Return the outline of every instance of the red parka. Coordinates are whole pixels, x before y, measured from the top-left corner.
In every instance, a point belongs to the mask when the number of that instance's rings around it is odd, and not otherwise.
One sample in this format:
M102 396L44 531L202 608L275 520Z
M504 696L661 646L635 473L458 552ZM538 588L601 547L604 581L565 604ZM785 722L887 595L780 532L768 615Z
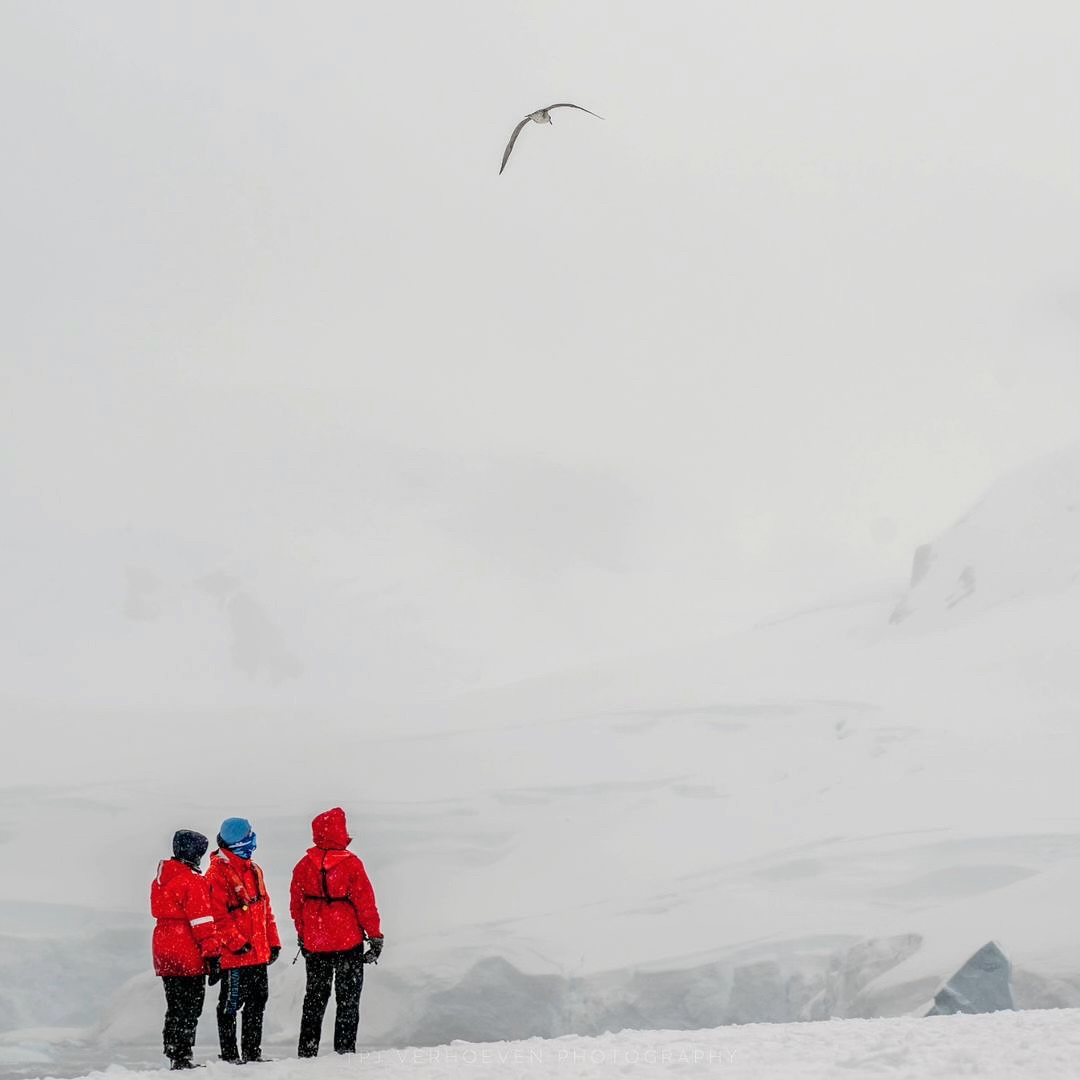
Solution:
M151 886L150 902L152 915L157 920L152 939L152 950L155 973L160 976L197 976L205 973L207 959L220 955L221 948L212 911L206 881L199 872L180 860L168 859L160 862L157 876Z
M280 940L261 868L249 859L243 859L227 850L219 849L212 854L206 874L211 906L221 944L222 968L228 969L269 963L271 948L280 948ZM241 955L236 954L248 943L253 947Z
M299 937L307 951L318 953L349 950L360 946L365 938L383 937L373 889L361 860L346 849L351 840L347 831L344 810L335 808L316 817L312 823L313 845L294 868L291 885L290 910Z

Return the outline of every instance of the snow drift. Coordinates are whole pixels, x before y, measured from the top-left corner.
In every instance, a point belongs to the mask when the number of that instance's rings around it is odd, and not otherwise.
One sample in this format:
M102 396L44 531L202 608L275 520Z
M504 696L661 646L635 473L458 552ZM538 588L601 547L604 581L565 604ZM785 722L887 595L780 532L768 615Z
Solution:
M350 1058L323 1057L312 1061L285 1060L259 1066L259 1075L269 1080L309 1077L315 1080L351 1080L359 1072L389 1080L419 1077L441 1080L466 1074L485 1080L512 1076L524 1080L569 1076L586 1080L615 1075L647 1078L672 1076L828 1080L841 1076L856 1080L951 1080L960 1075L1002 1080L1072 1080L1080 1048L1080 1013L1073 1010L867 1021L836 1021L826 1024L742 1025L688 1034L674 1031L626 1031L601 1037L485 1043L459 1042L427 1048L411 1047L367 1051ZM126 1080L156 1080L160 1071L126 1071L112 1066L106 1072L90 1073L86 1080L122 1077ZM210 1080L227 1077L233 1066L211 1061L206 1077Z

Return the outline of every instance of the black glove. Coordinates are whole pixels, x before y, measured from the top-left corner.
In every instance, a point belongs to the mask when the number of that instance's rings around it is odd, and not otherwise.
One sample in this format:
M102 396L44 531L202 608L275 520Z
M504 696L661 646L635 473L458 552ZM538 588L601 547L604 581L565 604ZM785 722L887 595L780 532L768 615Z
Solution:
M373 937L368 939L368 950L363 954L363 963L377 963L383 949L384 939L381 937Z
M237 956L241 956L245 955L251 951L253 947L251 943L247 941L240 949L234 950L233 955Z
M220 981L222 974L220 957L215 956L207 959L206 964L208 976L207 981L208 985L212 986L216 984Z
M306 959L309 954L305 948L304 943L302 938L298 934L297 942L299 949L301 953Z
M281 946L271 946L268 964L272 964L277 960L281 950Z

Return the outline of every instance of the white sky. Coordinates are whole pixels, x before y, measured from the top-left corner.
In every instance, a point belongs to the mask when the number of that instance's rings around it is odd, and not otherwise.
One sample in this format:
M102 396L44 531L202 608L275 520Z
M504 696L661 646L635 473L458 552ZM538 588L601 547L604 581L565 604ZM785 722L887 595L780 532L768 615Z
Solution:
M1080 400L1080 5L1049 2L650 3L566 0L441 3L0 3L0 365L0 504L29 551L54 530L72 551L121 529L219 547L279 578L355 573L375 592L408 579L426 636L404 667L425 667L424 649L468 640L496 678L589 653L643 648L822 591L906 575L912 548L945 527L1000 473L1076 437ZM470 567L461 590L511 596L516 635L440 592L446 562ZM505 139L522 114L553 101L578 101L607 119L562 110L551 128L526 128L504 176L496 175ZM43 569L8 558L7 573L24 584Z

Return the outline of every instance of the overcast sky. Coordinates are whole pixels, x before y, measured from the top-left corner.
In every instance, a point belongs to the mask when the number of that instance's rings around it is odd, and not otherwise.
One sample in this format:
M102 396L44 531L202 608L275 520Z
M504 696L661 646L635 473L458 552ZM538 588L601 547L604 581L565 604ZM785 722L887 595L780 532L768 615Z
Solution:
M355 575L369 592L408 586L425 632L402 671L463 636L476 656L505 654L475 677L502 678L588 651L628 651L699 631L813 595L906 576L913 547L947 526L997 475L1076 437L1080 392L1080 4L1049 2L661 2L574 0L399 3L0 3L0 336L0 498L25 555L61 533L69 574L93 572L70 552L95 550L119 529L223 551L283 580ZM526 127L504 175L498 165L510 129L528 111L554 101L577 101L606 119L562 109L551 127ZM461 603L483 589L513 599L513 633ZM24 583L42 568L9 558L6 573ZM574 596L589 610L584 631L574 616ZM468 564L451 596L444 580Z

